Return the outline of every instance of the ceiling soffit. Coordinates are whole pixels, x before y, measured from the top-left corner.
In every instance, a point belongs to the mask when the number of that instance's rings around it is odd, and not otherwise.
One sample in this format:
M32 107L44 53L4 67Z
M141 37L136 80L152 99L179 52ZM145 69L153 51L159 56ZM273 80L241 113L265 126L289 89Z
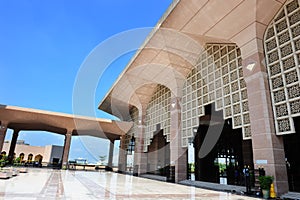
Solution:
M129 130L132 125L131 123L128 123L96 118L91 117L77 116L69 114L59 113L39 110L33 109L23 108L12 106L0 105L0 117L1 123L6 122L8 128L15 130L33 130L48 131L60 134L65 134L69 131L76 131L76 134L85 135L89 135L104 138L115 139L124 134Z
M206 43L236 43L240 48L256 38L262 39L266 27L282 6L287 0L270 0L266 1L258 0L228 0L224 1L214 0L200 0L196 1L181 0L168 16L160 27L172 29L190 36L202 45ZM249 44L247 48L248 52L250 47L255 49L253 50L260 50L260 46L257 44Z
M262 1L256 0L228 0L224 1L214 0L181 0L154 32L145 45L138 53L130 64L123 75L115 85L108 96L99 107L106 111L112 110L106 106L113 104L121 110L128 110L131 104L138 107L150 101L146 94L137 92L139 88L144 88L141 90L149 90L150 95L152 92L152 88L147 89L149 85L158 84L166 85L175 95L180 95L180 85L182 81L187 75L195 64L206 43L235 43L241 46L252 38L258 35L263 35L265 27L281 7L284 0L279 1L275 0ZM115 104L114 102L126 102L123 104Z

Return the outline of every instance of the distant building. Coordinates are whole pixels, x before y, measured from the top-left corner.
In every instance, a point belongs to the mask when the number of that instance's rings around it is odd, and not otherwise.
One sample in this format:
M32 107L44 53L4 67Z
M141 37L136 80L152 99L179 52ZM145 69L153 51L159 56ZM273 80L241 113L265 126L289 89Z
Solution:
M49 164L56 164L61 162L61 160L63 152L63 146L50 145L42 146L31 146L28 144L23 140L18 140L16 145L15 152L15 158L20 157L21 161L21 163L27 163L38 162L44 166L48 165ZM9 150L11 141L5 141L1 155L8 155Z

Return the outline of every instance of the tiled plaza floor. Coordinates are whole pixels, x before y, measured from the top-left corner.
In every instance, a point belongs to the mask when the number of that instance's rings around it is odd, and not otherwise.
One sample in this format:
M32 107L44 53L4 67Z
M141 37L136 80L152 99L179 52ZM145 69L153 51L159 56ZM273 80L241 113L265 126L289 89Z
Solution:
M129 175L125 175L109 172L68 171L45 169L29 169L29 172L9 179L0 179L0 199L18 199L22 200L33 199L41 199L45 200L52 199L85 199L83 200L93 199L155 199L159 200L164 199L190 199L213 200L250 200L255 198L208 190L182 185L156 181L148 179L135 177Z

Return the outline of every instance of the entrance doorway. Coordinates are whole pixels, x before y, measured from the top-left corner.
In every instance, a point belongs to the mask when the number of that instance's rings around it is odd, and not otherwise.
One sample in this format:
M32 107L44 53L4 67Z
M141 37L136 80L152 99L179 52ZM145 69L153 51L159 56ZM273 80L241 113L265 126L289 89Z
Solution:
M151 143L148 148L148 160L147 169L148 173L163 176L168 176L169 171L170 157L170 146L169 142L167 142L165 137L163 134L163 130L160 130L155 133Z
M242 137L242 129L232 129L232 123L231 119L223 120L223 112L216 112L212 104L205 107L205 116L200 117L200 124L198 128L193 142L195 151L195 180L234 185L240 185L244 184L242 170L244 165L253 167L252 147L251 140L244 141ZM201 158L199 156L200 149L203 144L205 139L208 134L213 134L213 137L216 137L216 141L210 152L205 157ZM216 131L208 131L212 129ZM214 116L212 118L212 111ZM221 131L218 134L217 131Z
M219 175L221 184L240 185L243 181L241 180L242 176L242 171L244 162L243 161L242 138L242 134L241 129L232 129L231 124L231 120L226 120L220 137L218 143L216 144L217 158L215 159L215 163L218 167Z
M296 133L292 134L284 135L283 138L284 142L284 146L286 162L288 177L289 187L289 191L300 192L300 158L299 154L300 150L300 117L296 117L298 118L294 118L294 121Z

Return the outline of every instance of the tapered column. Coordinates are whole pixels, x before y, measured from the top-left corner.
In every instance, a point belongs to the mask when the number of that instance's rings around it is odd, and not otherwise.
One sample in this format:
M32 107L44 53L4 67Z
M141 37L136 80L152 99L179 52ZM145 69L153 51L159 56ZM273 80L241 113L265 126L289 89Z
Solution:
M116 141L112 139L108 141L110 141L109 147L109 151L108 162L107 170L112 171L113 165L113 159L114 145L114 141Z
M137 126L137 132L135 135L135 145L134 164L134 175L137 176L144 174L147 172L147 153L144 152L144 141L145 123L145 115L146 111L143 111L139 110L139 118Z
M7 130L7 123L1 122L0 129L0 153L2 152L3 146L4 143Z
M282 137L276 136L274 122L273 113L269 88L268 77L264 63L264 54L259 52L243 59L243 69L245 81L246 81L248 97L250 119L251 123L251 128L253 152L253 156L255 167L263 166L267 175L274 176L275 180L274 179L275 190L279 195L288 191L288 184L285 160L284 146Z
M119 157L118 166L118 172L120 173L124 173L126 170L127 160L127 156L125 146L125 136L121 136L120 139Z
M71 143L72 133L73 130L67 130L67 132L65 136L64 146L62 158L62 168L65 168L65 170L68 166L68 160L70 148Z
M10 144L10 148L8 156L8 161L11 165L13 162L15 149L17 141L18 136L19 134L19 130L14 130L12 137L11 143Z
M180 103L181 99L176 97L172 97L171 102L171 126L170 130L171 134L170 141L170 158L171 170L169 171L175 170L175 182L179 182L179 181L187 179L187 148L182 148L181 141L181 110Z
M147 172L147 153L145 153L143 152L144 148L144 138L142 137L137 137L135 141L136 142L135 145L134 163L134 175L138 176Z
M135 172L134 170L135 175L140 176L142 174L148 173L147 172L147 155L148 157L147 153L144 152L144 138L142 137L143 135L136 138L135 155L134 154Z

